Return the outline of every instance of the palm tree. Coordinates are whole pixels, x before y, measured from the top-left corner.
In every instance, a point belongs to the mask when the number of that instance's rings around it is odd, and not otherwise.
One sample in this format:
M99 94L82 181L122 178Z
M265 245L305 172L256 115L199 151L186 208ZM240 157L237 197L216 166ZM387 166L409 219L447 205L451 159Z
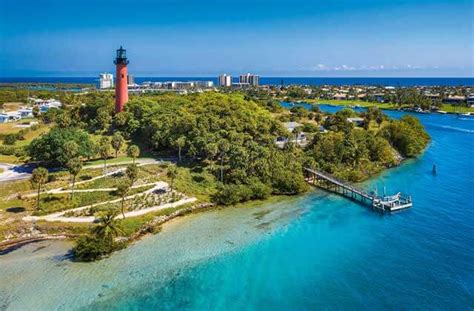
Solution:
M181 152L183 147L184 147L186 143L186 138L184 136L180 136L175 142L175 145L178 149L178 161L181 162Z
M131 164L127 166L126 170L126 174L130 181L131 185L135 182L138 177L138 166L135 164Z
M172 192L173 190L173 188L174 182L178 174L178 170L176 166L177 165L171 164L168 166L167 177L170 178L170 188Z
M125 181L125 182L120 183L117 188L116 192L121 198L121 210L123 218L125 218L124 209L125 198L127 195L131 187L131 186L130 182Z
M112 239L117 236L122 232L119 227L116 217L117 215L116 211L110 210L102 214L101 214L97 220L98 223L97 226L93 227L92 232L94 234L98 237L103 238Z
M80 158L79 157L75 157L68 161L67 166L67 168L72 177L72 185L71 198L71 202L74 198L74 190L76 178L77 174L78 175L82 168L82 162Z
M42 167L37 167L39 168L34 169L32 173L32 175L30 179L31 183L35 186L37 186L37 204L36 209L39 210L40 208L40 198L41 186L48 181L48 170Z
M127 151L127 155L132 158L133 158L133 164L135 164L135 160L138 156L139 158L140 151L139 147L135 145L131 145L128 149Z
M106 171L106 163L107 159L110 155L110 142L108 138L109 137L104 136L100 139L99 144L99 153L102 158L104 161L104 175Z
M118 152L122 146L125 140L124 139L120 132L116 132L112 137L112 141L111 142L112 146L115 151L115 157L117 157Z

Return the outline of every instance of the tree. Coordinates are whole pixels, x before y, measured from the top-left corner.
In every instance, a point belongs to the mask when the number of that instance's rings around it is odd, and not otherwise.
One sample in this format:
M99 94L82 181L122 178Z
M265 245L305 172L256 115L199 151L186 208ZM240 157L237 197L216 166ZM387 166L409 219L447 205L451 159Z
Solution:
M219 146L218 146L220 154L219 156L220 158L220 180L222 184L224 181L224 163L226 155L226 154L229 150L230 146L228 142L228 141L223 139L219 142Z
M82 158L87 158L94 155L94 148L89 136L85 131L75 128L65 128L53 127L51 131L34 139L27 148L28 155L35 161L47 162L63 166L73 157L78 156ZM77 150L72 150L71 146L73 142L77 145Z
M135 164L135 159L139 157L140 153L140 151L139 147L135 145L131 145L128 149L127 151L127 155L133 159L133 164Z
M48 179L48 170L42 167L37 167L39 168L34 169L31 176L30 180L33 185L37 187L37 200L36 209L39 210L40 208L40 194L42 185L46 183Z
M32 110L32 111L34 118L39 118L40 114L40 108L38 106L34 106Z
M76 142L72 141L68 141L64 144L63 149L64 155L68 162L72 159L78 156L79 148L78 144Z
M167 173L167 177L170 178L170 188L172 192L173 190L174 182L178 174L178 170L175 164L170 164L168 167Z
M104 239L109 239L111 240L119 235L121 231L118 225L118 221L116 220L117 212L113 210L106 211L108 212L100 214L97 220L97 225L92 229L92 233L97 237Z
M121 210L123 218L125 218L124 209L125 198L129 192L131 185L130 181L124 181L118 185L116 192L121 198Z
M61 112L56 114L55 119L56 124L61 128L67 128L71 126L72 122L72 121L67 111L61 110Z
M113 148L115 151L115 157L117 157L118 152L121 148L125 141L123 137L120 132L116 132L112 137L111 143Z
M178 148L178 161L181 162L181 152L183 147L185 146L186 142L186 138L184 136L180 136L177 140L176 138L175 144L174 142L175 146Z
M104 136L100 139L98 147L99 153L101 157L104 161L104 174L106 173L107 161L108 157L110 157L110 151L111 153L110 146L110 141L108 137Z
M99 108L97 111L97 115L95 119L95 123L96 125L97 131L103 133L108 131L111 124L112 118L109 111L108 112L108 108L104 107L103 108Z
M74 190L76 178L77 174L78 175L82 168L82 162L80 158L79 157L75 157L70 160L69 161L67 164L67 168L72 177L72 181L71 198L71 202L74 198Z
M132 186L134 182L135 182L138 177L138 166L135 164L131 164L127 166L126 170L126 174L131 183Z

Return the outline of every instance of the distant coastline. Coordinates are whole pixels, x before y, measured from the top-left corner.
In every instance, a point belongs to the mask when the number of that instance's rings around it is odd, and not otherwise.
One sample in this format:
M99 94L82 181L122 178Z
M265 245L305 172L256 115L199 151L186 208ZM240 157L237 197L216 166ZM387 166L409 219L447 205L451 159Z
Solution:
M368 85L391 86L474 86L474 77L467 77L413 78L385 77L387 78L373 77L362 77L358 78L344 77L260 77L260 83L264 85L279 85L283 82L284 85L294 84L303 85ZM97 84L98 77L0 77L0 83L53 83L76 84ZM157 82L170 81L189 81L210 80L217 84L217 77L135 77L136 83L142 83L146 81L153 81Z

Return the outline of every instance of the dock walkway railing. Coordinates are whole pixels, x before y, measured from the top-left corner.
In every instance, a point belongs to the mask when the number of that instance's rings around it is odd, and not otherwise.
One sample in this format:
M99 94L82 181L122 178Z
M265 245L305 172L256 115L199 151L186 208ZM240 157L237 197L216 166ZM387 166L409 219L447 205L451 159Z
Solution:
M339 179L326 172L321 171L309 168L304 168L304 170L312 176L312 180L307 180L314 185L319 187L336 193L340 195L365 204L370 204L371 207L381 211L395 211L407 208L412 207L412 201L410 196L406 196L400 193L400 192L394 195L386 196L379 196L375 193L370 193L355 186ZM324 184L320 182L324 180Z

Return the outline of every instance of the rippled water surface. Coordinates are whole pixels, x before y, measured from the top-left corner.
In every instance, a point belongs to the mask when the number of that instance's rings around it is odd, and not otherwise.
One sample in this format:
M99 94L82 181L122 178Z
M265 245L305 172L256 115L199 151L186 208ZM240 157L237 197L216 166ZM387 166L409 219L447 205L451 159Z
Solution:
M380 310L384 309L421 310L472 310L474 306L474 118L445 115L418 115L434 140L420 159L408 161L400 167L388 171L363 185L369 189L386 187L387 192L403 191L412 195L415 204L412 209L392 215L381 215L350 201L317 190L303 196L248 208L234 208L193 215L167 225L162 233L147 238L105 260L90 264L72 263L65 257L69 244L62 242L46 242L29 245L0 258L0 309L15 310L141 310L145 309L226 310L288 310L323 309ZM437 165L437 176L431 174L433 164ZM387 112L390 116L399 117L400 112Z

